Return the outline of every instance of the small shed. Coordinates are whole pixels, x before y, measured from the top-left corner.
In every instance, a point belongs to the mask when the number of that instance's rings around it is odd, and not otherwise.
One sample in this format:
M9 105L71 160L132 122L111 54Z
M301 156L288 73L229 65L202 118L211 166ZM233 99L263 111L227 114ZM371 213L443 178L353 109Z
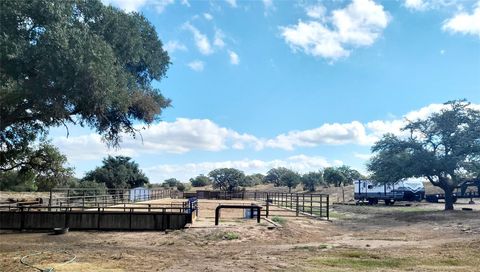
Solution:
M130 189L130 193L129 200L134 202L138 201L147 200L149 199L150 191L148 188L142 187L138 187Z

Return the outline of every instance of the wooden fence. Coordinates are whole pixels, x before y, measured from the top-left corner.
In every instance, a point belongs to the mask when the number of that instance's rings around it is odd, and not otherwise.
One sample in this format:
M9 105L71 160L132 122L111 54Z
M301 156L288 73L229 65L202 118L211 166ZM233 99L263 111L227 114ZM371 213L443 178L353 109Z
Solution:
M192 199L181 203L165 205L137 204L120 206L91 208L83 206L55 206L33 207L13 207L8 210L0 211L0 229L35 230L40 230L58 228L69 228L73 230L155 230L178 229L184 228L186 224L193 222L198 212L198 205L196 199Z

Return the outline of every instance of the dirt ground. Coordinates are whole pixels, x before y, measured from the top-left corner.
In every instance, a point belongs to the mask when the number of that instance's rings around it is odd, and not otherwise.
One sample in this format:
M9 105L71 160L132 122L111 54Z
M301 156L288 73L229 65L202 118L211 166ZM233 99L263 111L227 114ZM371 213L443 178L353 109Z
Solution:
M187 229L168 232L70 232L64 235L50 235L46 233L32 233L4 232L0 233L0 271L37 271L20 264L20 257L37 252L45 253L27 259L42 268L53 267L58 271L348 271L480 271L480 198L475 205L458 204L455 211L444 212L442 204L419 203L408 207L401 204L393 206L364 206L336 205L331 210L331 221L324 221L303 217L291 217L293 213L284 213L280 216L269 216L282 226L278 227L264 220L258 225L255 220L241 219L243 211L223 210L220 226L214 226L214 208L220 203L232 203L228 201L199 201L200 212L198 220ZM58 264L71 257L62 252L66 250L77 257L73 263L62 265ZM472 207L474 211L461 211L461 207ZM249 204L253 201L231 201L235 203Z

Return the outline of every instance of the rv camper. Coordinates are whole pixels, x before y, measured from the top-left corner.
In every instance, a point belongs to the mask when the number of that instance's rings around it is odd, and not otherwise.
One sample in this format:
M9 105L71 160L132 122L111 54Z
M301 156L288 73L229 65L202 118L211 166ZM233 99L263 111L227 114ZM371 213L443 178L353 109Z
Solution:
M421 201L425 195L425 190L423 182L415 180L405 180L392 184L377 184L376 182L367 180L358 180L354 182L354 199L360 201L368 201L369 204L377 204L382 199L386 205L392 204L396 201Z

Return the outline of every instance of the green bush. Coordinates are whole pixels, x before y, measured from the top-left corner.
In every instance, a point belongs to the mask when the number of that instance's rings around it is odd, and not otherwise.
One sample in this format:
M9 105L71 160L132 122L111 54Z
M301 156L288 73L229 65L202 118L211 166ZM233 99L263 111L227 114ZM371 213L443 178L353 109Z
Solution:
M286 219L282 217L277 216L273 216L272 219L272 221L277 223L281 225L284 225L286 223Z

